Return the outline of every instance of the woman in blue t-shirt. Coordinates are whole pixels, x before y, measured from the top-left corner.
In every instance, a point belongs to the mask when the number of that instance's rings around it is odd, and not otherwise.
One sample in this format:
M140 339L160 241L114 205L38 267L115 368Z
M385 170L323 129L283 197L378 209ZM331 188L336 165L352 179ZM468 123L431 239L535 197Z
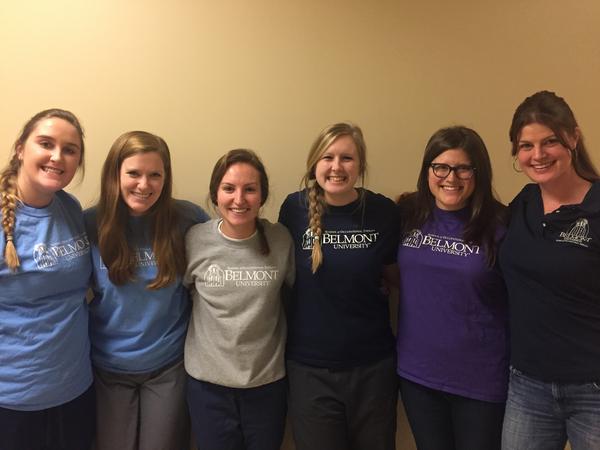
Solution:
M552 92L541 91L525 99L515 111L509 133L515 170L521 171L534 183L526 185L510 204L511 222L499 255L500 263L509 292L511 343L511 372L503 435L503 449L563 449L568 438L573 450L600 449L600 175L593 164L583 141L583 136L572 111L564 99Z
M396 274L395 259L398 231L395 206L390 199L356 185L366 174L366 148L361 128L349 123L338 123L324 129L309 151L303 191L290 194L281 207L279 219L290 231L295 242L296 280L288 313L287 370L290 388L290 413L297 450L349 449L389 450L395 448L397 385L393 336L390 328L388 296L381 289L382 276Z
M505 231L505 207L495 199L492 188L492 169L485 144L476 132L466 127L456 126L438 130L430 139L425 149L416 191L401 198L402 240L397 251L400 276L400 298L398 316L397 349L401 397L419 450L499 449L508 378L507 296L505 286L496 264L498 241Z
M84 146L82 126L71 112L51 108L37 114L27 122L14 145L14 152L7 167L0 174L0 215L2 222L0 234L0 447L4 450L84 450L90 448L94 429L94 395L89 355L88 312L85 296L91 272L90 251L79 203L63 190L71 181L78 169L83 167Z
M184 234L191 225L208 220L204 211L192 203L172 199L172 175L169 149L163 139L147 132L133 131L122 134L113 144L102 169L101 196L97 206L85 211L86 225L92 247L92 259L94 268L93 287L94 296L90 304L90 332L97 399L97 450L170 449L179 450L189 443L189 422L185 401L185 372L183 366L183 348L189 316L188 291L181 285L185 264Z

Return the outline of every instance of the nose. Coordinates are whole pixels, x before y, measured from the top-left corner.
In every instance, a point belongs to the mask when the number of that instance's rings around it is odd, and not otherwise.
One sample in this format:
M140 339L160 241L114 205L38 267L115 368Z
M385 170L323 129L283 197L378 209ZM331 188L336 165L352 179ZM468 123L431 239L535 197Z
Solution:
M54 161L60 161L62 157L62 150L60 147L56 146L52 149L51 154L51 160Z
M535 144L532 151L533 153L533 158L536 159L541 159L544 157L545 153L543 147L543 145L539 144Z
M148 180L146 176L140 176L138 180L138 189L142 190L146 188L148 185Z
M243 203L243 192L241 189L237 189L234 193L234 201L236 204L240 204Z
M332 159L331 163L331 167L333 170L337 170L341 167L340 160L338 157L336 157Z

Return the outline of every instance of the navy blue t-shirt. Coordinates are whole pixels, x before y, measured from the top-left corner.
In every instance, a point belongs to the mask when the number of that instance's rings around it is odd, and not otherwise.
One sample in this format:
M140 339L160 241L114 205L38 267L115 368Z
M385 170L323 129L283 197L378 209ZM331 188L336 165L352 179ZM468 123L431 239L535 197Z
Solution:
M281 207L279 219L291 232L295 245L296 269L296 281L288 312L288 333L287 358L311 366L333 368L350 368L380 360L394 353L394 339L390 328L388 296L381 290L383 266L395 263L399 232L398 214L394 203L385 196L361 189L362 198L345 206L328 206L322 218L322 239L323 263L314 275L311 270L312 235L308 226L308 211L305 191L290 194Z
M544 214L540 188L535 184L527 185L510 204L511 219L508 231L499 253L499 259L509 294L509 320L511 335L511 364L519 370L540 380L552 382L587 382L600 380L600 182L594 182L581 204L562 206L552 212Z

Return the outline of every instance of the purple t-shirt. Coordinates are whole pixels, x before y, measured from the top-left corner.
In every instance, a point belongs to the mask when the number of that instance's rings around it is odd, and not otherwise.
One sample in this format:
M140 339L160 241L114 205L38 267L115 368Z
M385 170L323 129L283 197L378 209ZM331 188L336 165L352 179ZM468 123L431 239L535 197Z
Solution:
M478 245L463 242L462 234L470 212L467 208L459 211L446 211L434 208L432 216L419 230L413 230L403 237L398 253L398 262L401 278L397 341L398 375L430 388L483 401L504 402L507 394L508 368L507 294L502 277L497 268L488 267L485 260L485 250Z

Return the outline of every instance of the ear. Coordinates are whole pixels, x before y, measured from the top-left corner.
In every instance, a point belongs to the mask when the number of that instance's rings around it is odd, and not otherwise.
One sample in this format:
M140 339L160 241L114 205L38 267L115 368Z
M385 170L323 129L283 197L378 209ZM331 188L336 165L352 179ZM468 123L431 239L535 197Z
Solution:
M574 150L576 148L579 141L580 137L581 136L579 127L576 127L573 135L567 135L567 140L570 147L570 149Z
M19 161L23 161L23 144L18 144L15 148L15 150L17 157Z

